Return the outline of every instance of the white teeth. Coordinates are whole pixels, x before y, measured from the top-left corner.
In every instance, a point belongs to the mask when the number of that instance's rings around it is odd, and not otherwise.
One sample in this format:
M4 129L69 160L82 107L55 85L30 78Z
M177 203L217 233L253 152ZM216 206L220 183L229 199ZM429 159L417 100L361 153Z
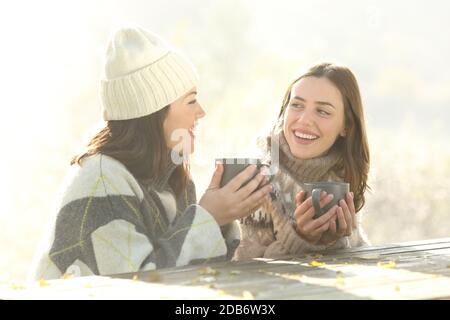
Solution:
M294 132L294 133L297 137L305 139L314 140L314 139L318 138L318 136L306 134L295 131Z

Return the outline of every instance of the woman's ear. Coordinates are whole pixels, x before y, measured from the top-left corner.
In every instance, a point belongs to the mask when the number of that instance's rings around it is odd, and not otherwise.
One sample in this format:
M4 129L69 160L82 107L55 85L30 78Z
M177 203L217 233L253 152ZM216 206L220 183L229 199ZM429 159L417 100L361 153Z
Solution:
M345 128L341 131L340 135L341 137L345 137L346 135L346 129Z

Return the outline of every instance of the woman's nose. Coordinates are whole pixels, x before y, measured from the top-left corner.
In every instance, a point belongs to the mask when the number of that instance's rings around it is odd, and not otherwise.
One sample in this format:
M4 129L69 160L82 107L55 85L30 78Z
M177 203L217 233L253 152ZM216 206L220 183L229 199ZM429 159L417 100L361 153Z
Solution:
M197 119L203 118L206 114L204 110L201 106L200 103L198 109L196 116Z
M298 117L296 122L305 125L311 125L313 122L313 116L310 111L304 110L306 111L301 112Z

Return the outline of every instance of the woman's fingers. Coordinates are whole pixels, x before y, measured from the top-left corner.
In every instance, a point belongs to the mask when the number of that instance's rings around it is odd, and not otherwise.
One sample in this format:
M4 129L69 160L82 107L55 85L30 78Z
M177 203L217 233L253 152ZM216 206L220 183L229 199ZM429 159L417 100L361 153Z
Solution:
M313 237L319 239L322 234L323 233L328 230L330 225L330 220L323 224L323 225L311 232L311 234Z
M299 206L304 200L306 193L305 191L301 191L297 193L295 197L296 206Z
M216 168L211 179L210 186L209 184L208 190L213 189L219 189L220 187L220 182L222 177L223 171L223 164L219 163L216 163Z
M345 233L347 229L347 224L345 218L344 213L341 207L338 207L337 210L338 228L337 233L339 236L343 236Z
M335 206L326 213L320 217L316 219L314 219L315 212L312 206L312 200L310 196L304 203L311 200L311 204L308 210L304 213L299 211L303 208L303 210L306 206L298 206L294 214L297 227L301 234L306 235L316 229L320 227L330 219L330 218L335 212L337 206ZM320 207L322 208L332 200L333 196L332 194L326 196L324 195L320 202Z
M356 229L357 225L356 220L356 213L353 196L353 192L349 192L348 194L347 192L347 203L350 211L352 215L353 221L353 229Z
M241 201L246 198L256 190L257 190L266 178L262 175L258 173L255 177L244 186L242 188L235 192L236 197L236 201Z
M336 222L337 217L338 216L334 215L330 222L330 227L329 229L332 234L335 235L337 231L337 227Z
M327 222L321 226L313 231L305 232L297 225L296 230L300 237L306 240L311 243L317 243L320 239L322 235L329 227L329 222Z
M312 206L312 197L309 197L299 205L297 207L294 213L295 220L299 218L307 212Z
M237 219L242 218L249 215L254 213L255 212L267 201L268 201L268 195L267 195L258 200L256 204L247 212L243 212L245 213L235 219Z
M312 208L308 209L305 213L299 212L299 208L298 206L294 214L294 218L298 226L302 228L308 223L311 221L313 221L314 215L314 209Z
M232 192L234 192L241 188L242 184L250 179L255 173L257 169L257 165L251 165L241 172L228 183L224 188L228 189Z
M304 231L307 232L312 232L325 224L329 222L329 221L335 214L338 207L339 206L335 205L329 210L324 214L318 218L313 220L305 226Z
M240 206L241 210L237 210L241 213L243 212L247 213L260 203L260 201L264 202L266 195L268 195L273 189L272 184L271 186L270 184L263 187L252 194L243 201L242 201Z
M304 215L308 212L308 210L312 209L313 214L314 212L312 198L313 197L309 197L298 206L297 207L294 213L294 217L297 219ZM323 193L322 191L319 204L321 208L322 208L332 200L334 196L331 194L327 195L324 191Z
M347 205L346 201L342 199L339 203L343 211L347 226L346 233L345 231L345 236L350 236L352 233L353 221L353 217Z

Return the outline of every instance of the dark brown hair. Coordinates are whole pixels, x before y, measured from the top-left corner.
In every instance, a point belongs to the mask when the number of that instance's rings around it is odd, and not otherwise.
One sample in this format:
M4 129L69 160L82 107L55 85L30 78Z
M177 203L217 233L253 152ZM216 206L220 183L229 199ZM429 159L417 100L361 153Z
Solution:
M340 92L343 99L344 107L346 136L337 139L335 144L341 152L343 158L344 180L350 184L350 189L354 194L354 199L356 211L358 211L365 205L365 198L364 194L366 189L370 189L367 183L370 160L369 149L365 125L362 101L357 80L351 71L346 66L340 66L330 63L322 63L312 67L305 73L290 84L285 95L281 109L278 118L278 124L283 119L284 113L289 102L293 86L300 80L307 77L315 77L319 78L323 77L331 81Z
M77 164L81 165L81 161L86 157L100 153L111 157L122 163L133 175L137 179L142 181L149 180L158 179L168 166L170 160L170 150L167 146L165 139L163 127L163 122L169 109L170 105L148 116L127 120L115 120L107 121L106 126L91 139L87 146L87 150L83 153L74 157L70 164ZM189 174L189 168L187 164L183 163L176 168L169 181L170 186L177 195L181 194L185 190Z

